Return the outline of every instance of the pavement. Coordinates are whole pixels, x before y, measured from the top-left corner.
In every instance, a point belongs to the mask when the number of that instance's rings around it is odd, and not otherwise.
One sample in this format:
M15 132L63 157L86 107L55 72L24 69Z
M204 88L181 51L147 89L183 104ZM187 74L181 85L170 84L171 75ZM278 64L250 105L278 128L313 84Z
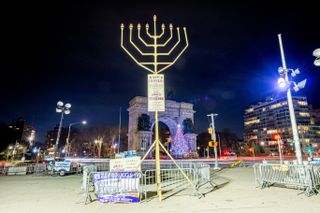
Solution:
M306 197L301 191L277 187L272 187L264 189L255 188L253 170L251 167L235 168L224 169L214 175L213 180L220 186L212 191L207 193L205 197L200 199L185 191L170 197L160 203L157 198L149 201L138 204L103 204L96 202L84 205L84 195L80 188L81 186L81 175L72 175L63 177L39 176L0 176L0 213L37 213L64 212L68 213L95 212L110 212L123 213L140 212L157 213L179 212L203 213L210 212L221 213L268 213L272 212L309 213L320 213L320 195L314 195L310 197ZM206 187L200 190L206 190Z

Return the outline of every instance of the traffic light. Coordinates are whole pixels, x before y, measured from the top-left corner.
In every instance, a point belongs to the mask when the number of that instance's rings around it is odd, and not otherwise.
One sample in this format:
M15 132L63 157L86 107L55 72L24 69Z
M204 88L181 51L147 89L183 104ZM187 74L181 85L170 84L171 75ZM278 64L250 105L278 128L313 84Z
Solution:
M217 147L218 145L217 141L209 141L208 144L209 147Z
M254 151L253 150L252 147L249 147L248 150L250 152Z
M170 137L167 138L167 143L168 143L172 142L172 138Z
M212 127L208 128L208 133L211 134L213 133L213 129L211 128Z
M307 148L307 151L309 154L313 153L313 146L312 148L311 146Z

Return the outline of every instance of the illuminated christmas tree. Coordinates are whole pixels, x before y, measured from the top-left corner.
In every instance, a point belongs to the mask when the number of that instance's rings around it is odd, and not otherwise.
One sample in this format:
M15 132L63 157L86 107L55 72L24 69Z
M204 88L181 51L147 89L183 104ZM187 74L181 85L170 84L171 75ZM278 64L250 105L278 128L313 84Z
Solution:
M171 152L173 156L178 157L184 157L184 154L190 152L189 148L188 143L184 137L183 132L179 124L178 127L176 135L173 140L171 146Z

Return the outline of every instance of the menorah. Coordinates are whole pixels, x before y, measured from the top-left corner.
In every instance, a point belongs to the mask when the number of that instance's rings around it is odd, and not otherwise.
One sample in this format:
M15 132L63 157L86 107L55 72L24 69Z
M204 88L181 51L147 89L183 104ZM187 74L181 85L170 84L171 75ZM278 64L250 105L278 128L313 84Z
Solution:
M151 52L145 52L132 40L133 28L134 28L133 24L129 24L129 39L130 43L135 50L140 54L140 57L153 57L153 61L141 61L134 57L132 53L124 46L124 24L121 24L121 46L125 51L132 59L136 64L155 75L157 75L172 66L179 58L188 47L188 39L186 29L185 27L183 28L185 41L185 45L178 55L171 61L164 62L159 60L160 56L161 57L171 56L173 52L178 46L181 42L180 29L179 27L176 28L177 32L177 40L170 50L166 52L159 52L162 50L160 48L168 47L170 42L173 38L173 25L169 23L170 36L165 42L161 43L159 41L165 33L165 24L160 25L162 30L160 34L157 34L157 18L155 14L153 17L153 36L149 31L150 28L148 22L145 26L145 30L146 34L154 43L149 43L141 37L141 24L137 24L137 37L140 42L144 47L148 49L152 48L154 50ZM183 175L188 181L191 185L195 187L194 185L188 177L176 162L161 142L159 138L158 111L160 110L154 110L155 114L155 140L149 148L143 157L141 162L148 156L151 150L155 147L156 174L157 194L161 202L162 198L161 183L160 172L160 146L174 163ZM148 102L149 105L149 99Z

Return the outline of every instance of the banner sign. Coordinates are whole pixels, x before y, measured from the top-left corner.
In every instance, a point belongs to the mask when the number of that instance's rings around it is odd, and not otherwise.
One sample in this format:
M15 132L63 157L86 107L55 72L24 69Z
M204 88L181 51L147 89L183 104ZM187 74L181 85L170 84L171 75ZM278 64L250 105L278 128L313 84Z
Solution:
M93 183L95 187L95 193L97 194L99 202L116 203L133 203L140 202L139 190L140 176L140 172L98 172L96 173L92 173L93 177Z
M162 111L162 112L165 111L165 105L164 86L164 75L162 74L149 74L148 77L148 110L149 112Z
M135 171L139 171L141 170L140 163L140 157L130 157L130 158L112 159L110 161L110 167L109 171L112 172L124 172Z

